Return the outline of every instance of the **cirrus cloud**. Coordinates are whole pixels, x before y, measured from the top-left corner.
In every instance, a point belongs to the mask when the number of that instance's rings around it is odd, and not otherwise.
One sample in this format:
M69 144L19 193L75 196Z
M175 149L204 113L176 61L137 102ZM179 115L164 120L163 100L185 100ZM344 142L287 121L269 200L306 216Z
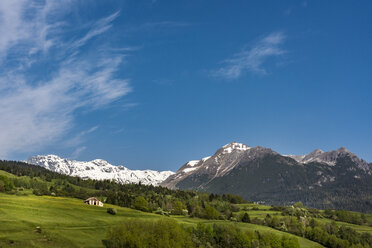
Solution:
M69 24L65 17L74 1L19 1L5 0L0 2L0 64L0 157L5 158L16 152L31 152L61 139L74 125L74 115L78 110L83 109L91 111L109 104L121 98L131 92L130 80L117 76L125 56L123 53L113 53L108 49L104 49L100 52L96 52L97 48L92 52L82 48L92 40L108 31L114 24L115 19L120 15L118 11L108 16L88 23L83 27L89 27L88 31L80 30L79 37L72 39L67 35ZM54 65L44 70L40 69L45 64ZM106 47L110 45L105 43L99 45Z
M214 76L225 78L230 80L232 79L236 79L242 76L245 72L249 72L261 74L266 74L267 72L264 66L265 61L272 57L276 57L284 54L286 51L279 46L285 41L286 37L282 32L274 32L264 37L257 42L251 47L242 49L240 52L236 53L233 57L222 62L226 65L213 72Z

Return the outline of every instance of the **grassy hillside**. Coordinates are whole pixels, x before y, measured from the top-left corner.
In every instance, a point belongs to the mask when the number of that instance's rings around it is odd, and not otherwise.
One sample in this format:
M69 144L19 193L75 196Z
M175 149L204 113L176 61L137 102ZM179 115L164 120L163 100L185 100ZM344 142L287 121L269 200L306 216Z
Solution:
M106 204L103 208L95 206L90 206L86 205L80 200L72 198L26 195L10 195L0 193L0 218L1 222L0 229L0 247L103 247L101 240L105 238L108 227L124 221L129 218L144 219L170 218L154 214L146 213L131 209ZM220 223L229 221L207 220L178 216L170 216L181 223L188 225L195 225L199 222L208 223ZM262 226L246 223L238 223L239 227L246 229L250 228L264 232L272 232L278 234L284 233L264 226ZM299 238L301 247L322 247L321 245L303 238ZM118 211L117 215L111 215L105 212L107 207L115 207Z
M0 176L5 176L11 178L15 178L16 176L12 174L2 170L0 170Z
M256 218L263 221L268 214L274 216L282 216L282 212L280 211L275 211L271 210L271 206L248 203L246 204L236 204L237 207L238 205L241 211L238 213L243 213L247 212L251 218L251 219ZM372 215L370 214L365 214L366 217L368 221L368 224L358 225L345 222L341 221L334 221L340 226L344 226L349 227L359 232L367 232L371 234L372 234ZM322 223L331 223L333 220L321 216L313 218ZM324 211L320 210L319 213L324 213ZM354 212L354 213L359 214L361 213Z
M290 235L297 238L301 247L322 247L320 243L328 247L358 247L361 243L363 247L372 247L372 215L340 210L328 210L323 211L304 207L301 203L297 203L292 206L268 206L249 203L244 203L239 196L229 195L218 195L189 191L170 190L166 188L140 185L122 185L107 181L82 180L78 178L62 175L48 171L40 167L31 166L17 162L10 162L2 161L0 168L5 168L7 172L0 170L0 191L8 194L0 193L0 247L103 247L102 240L106 238L109 227L116 226L115 230L119 230L118 225L132 222L128 220L157 220L164 218L176 220L175 224L179 223L185 226L196 227L198 223L211 224L225 224L226 230L238 229L243 230L259 231L255 239L262 237ZM98 196L106 203L104 208L85 205L82 200L91 196ZM106 212L106 208L117 208L117 215L111 215ZM197 236L198 227L192 229ZM133 237L142 232L132 233ZM157 230L166 230L162 228Z

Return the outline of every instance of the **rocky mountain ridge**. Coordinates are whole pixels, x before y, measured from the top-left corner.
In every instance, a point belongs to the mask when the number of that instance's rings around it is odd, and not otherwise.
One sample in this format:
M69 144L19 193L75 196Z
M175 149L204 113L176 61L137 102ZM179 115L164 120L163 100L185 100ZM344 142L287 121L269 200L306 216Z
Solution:
M139 170L131 170L123 166L115 166L102 159L97 159L90 161L78 161L65 159L55 155L38 155L29 158L26 162L32 164L40 166L52 171L63 174L73 176L77 176L86 179L91 178L89 179L103 180L105 179L114 180L119 183L139 183L147 185L150 184L155 186L159 184L175 172L169 171Z
M250 201L261 201L271 204L287 204L291 202L301 201L310 206L324 208L324 206L334 207L338 204L344 204L342 198L354 199L353 203L357 209L358 205L372 204L372 164L368 163L343 147L334 151L324 152L318 149L308 154L299 156L279 154L271 149L258 146L253 148L240 143L232 142L217 150L213 156L187 162L174 174L169 177L159 185L175 189L190 189L222 194L227 193L238 194Z

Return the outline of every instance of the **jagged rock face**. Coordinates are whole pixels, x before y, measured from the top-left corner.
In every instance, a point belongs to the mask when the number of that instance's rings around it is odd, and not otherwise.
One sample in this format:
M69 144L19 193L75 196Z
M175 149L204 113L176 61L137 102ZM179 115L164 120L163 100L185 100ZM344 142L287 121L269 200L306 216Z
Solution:
M282 155L270 149L261 147L251 147L238 143L230 143L217 150L215 154L200 160L194 160L186 163L173 175L166 179L161 185L175 189L193 189L215 193L230 193L242 195L246 200L261 201L272 204L283 204L301 200L310 206L325 207L321 205L316 205L325 202L327 197L332 197L334 190L349 190L351 195L363 190L360 194L372 194L372 165L365 162L343 147L335 151L325 152L318 149L306 155L295 156L291 155ZM324 200L318 201L317 195Z
M221 148L212 156L207 157L200 160L196 160L190 161L183 165L176 173L165 180L161 185L167 187L175 189L177 184L193 174L194 182L197 187L194 186L190 188L200 188L206 182L210 181L218 177L222 177L230 172L236 165L242 161L247 161L260 158L265 154L276 153L270 149L259 147L255 147L253 148L243 144L234 142L226 145Z
M357 156L344 147L342 147L337 150L333 151L325 152L319 149L317 149L310 153L306 155L286 155L296 160L297 162L306 164L310 163L315 162L326 164L332 166L336 165L338 159L341 158L346 157L350 157L354 164L359 168L363 170L368 173L371 173L371 169L369 164L363 160L358 158L358 156Z
M26 162L30 164L38 165L52 171L63 174L73 176L77 176L86 179L91 178L89 179L103 180L105 179L114 180L119 183L141 183L147 185L158 185L168 177L175 173L171 171L162 171L162 172L150 170L131 170L123 166L116 166L109 164L106 160L98 159L87 162L71 160L65 159L55 155L49 155L43 156L37 155L39 156L30 157Z

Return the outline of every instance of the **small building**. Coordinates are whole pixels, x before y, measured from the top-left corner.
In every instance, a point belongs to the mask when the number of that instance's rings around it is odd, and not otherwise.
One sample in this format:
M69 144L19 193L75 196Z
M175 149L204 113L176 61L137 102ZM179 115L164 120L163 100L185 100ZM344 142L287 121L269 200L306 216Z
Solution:
M94 205L98 206L103 207L103 203L100 201L95 197L91 197L87 199L83 202L86 204L90 205Z

